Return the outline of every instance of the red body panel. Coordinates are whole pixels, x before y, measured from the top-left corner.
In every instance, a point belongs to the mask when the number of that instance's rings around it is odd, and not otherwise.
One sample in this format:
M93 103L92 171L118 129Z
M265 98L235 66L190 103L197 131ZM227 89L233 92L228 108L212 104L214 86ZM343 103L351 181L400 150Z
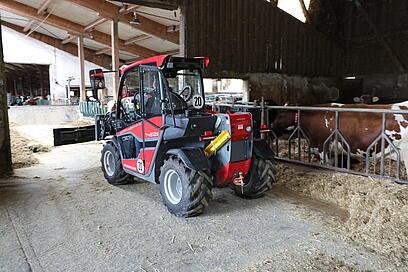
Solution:
M162 127L162 116L157 116L149 119L150 122L157 126L154 126L148 122L145 121L141 121L118 132L117 135L124 135L129 133L135 136L137 141L141 143L143 142L142 126L142 122L144 123L144 131L145 141L157 141L160 135L160 129L158 129ZM151 166L155 151L155 147L149 147L147 148L141 148L138 157L135 159L124 159L122 162L124 168L131 171L144 175L148 174ZM143 167L138 166L138 161L143 164Z
M148 122L144 122L145 138L147 140L155 139L159 137L160 133L160 129L156 127L162 128L162 117L160 116L155 116L157 117L150 118L149 121L157 126L157 127L154 126ZM142 122L139 122L122 130L117 133L117 135L122 135L127 133L131 133L135 135L136 138L140 141L142 141L143 137L142 132Z
M246 176L249 172L251 163L251 159L247 160L238 162L230 163L221 167L215 174L216 185L220 187L229 185L229 183L233 181L234 177L237 173L242 173L243 176Z
M122 162L123 167L126 169L130 170L134 172L138 172L137 169L137 160L131 159L124 159Z
M231 140L233 141L237 141L248 140L251 136L251 131L248 132L246 129L252 126L252 115L249 113L235 113L229 115L231 124Z

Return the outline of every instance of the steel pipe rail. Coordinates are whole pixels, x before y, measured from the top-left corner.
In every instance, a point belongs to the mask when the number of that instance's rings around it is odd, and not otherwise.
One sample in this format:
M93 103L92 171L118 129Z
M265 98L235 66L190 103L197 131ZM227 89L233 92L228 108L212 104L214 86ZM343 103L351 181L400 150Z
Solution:
M276 153L276 159L281 161L288 162L342 172L366 176L384 178L389 178L400 184L408 184L408 176L401 177L401 152L386 133L387 120L386 116L390 114L395 114L399 115L408 114L408 110L390 109L380 109L329 107L280 106L266 106L264 102L258 103L241 103L237 104L215 103L208 103L215 107L225 107L233 109L261 109L261 124L267 124L269 111L275 110L294 111L298 114L297 122L294 131L290 134L289 138L282 143L288 146L287 155L281 156L282 139L277 136L272 127L267 135L262 134L263 139L266 136L268 142ZM357 171L351 167L351 148L349 143L344 136L339 122L341 113L358 113L381 114L381 131L372 143L368 146L362 159L365 168ZM324 142L322 151L323 157L316 161L312 161L312 149L317 148L310 145L310 140L302 127L306 124L301 124L302 114L309 111L328 112L333 112L335 115L335 127ZM388 162L389 172L386 171L386 159ZM396 163L396 169L392 169L392 162ZM379 159L380 165L376 166ZM339 166L339 159L342 160Z
M294 110L293 111L297 110L306 111L316 111L347 112L369 113L377 113L382 114L380 113L391 114L408 114L408 110L397 110L381 109L377 109L355 108L344 108L316 107L311 107L283 106L267 106L264 108L269 109Z

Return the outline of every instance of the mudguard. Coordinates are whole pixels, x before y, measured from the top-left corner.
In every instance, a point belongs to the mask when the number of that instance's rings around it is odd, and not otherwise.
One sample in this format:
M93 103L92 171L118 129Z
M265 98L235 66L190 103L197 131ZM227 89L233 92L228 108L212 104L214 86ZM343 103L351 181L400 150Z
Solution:
M274 152L271 148L267 143L265 139L256 139L258 140L254 140L254 144L253 153L254 154L259 157L265 159L274 159Z
M210 164L208 159L205 155L202 149L198 148L192 148L184 147L186 148L175 149L171 149L167 151L167 155L174 155L179 157L183 162L186 166L187 168L198 171L209 170L210 170Z

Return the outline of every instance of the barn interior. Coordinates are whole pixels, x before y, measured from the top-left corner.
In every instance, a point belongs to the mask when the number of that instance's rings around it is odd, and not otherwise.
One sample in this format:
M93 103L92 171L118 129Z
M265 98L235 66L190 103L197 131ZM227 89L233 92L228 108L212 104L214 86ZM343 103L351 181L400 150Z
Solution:
M401 0L135 0L1 0L0 5L0 242L0 271L231 271L407 271L408 217L408 150L406 146L408 111L408 56L405 49L408 42L408 2ZM261 149L271 150L270 164L274 182L261 197L244 197L243 172L237 172L227 186L215 186L217 175L213 175L212 199L202 215L185 219L174 216L164 200L161 185L148 182L142 177L132 174L130 184L114 185L106 180L107 158L100 154L118 134L100 138L101 123L104 130L120 107L114 109L123 94L126 76L117 72L137 62L150 66L158 65L149 58L160 55L191 58L209 57L209 65L202 72L206 103L205 114L251 113L251 126L248 130L253 162ZM140 149L155 149L143 131L143 143L134 142L132 157ZM103 76L103 92L95 88L91 71ZM189 110L179 114L162 109L163 114L190 117ZM217 137L205 130L200 142ZM162 127L148 136L160 134L177 122ZM265 146L252 148L252 142L265 141ZM267 163L264 171L254 178L260 180L269 170ZM142 127L153 123L141 116ZM124 164L126 154L120 153L118 161ZM146 156L143 152L142 164L144 169ZM129 100L137 109L137 100ZM135 160L136 173L141 173ZM159 173L166 162L161 161ZM281 120L285 124L278 132ZM235 184L240 190L230 190ZM112 111L109 102L115 102Z
M5 63L5 88L9 90L11 94L15 97L21 96L34 98L39 96L43 97L47 97L50 93L49 88L49 67L46 65L22 64L16 63ZM9 101L10 105L14 105L20 103L16 101Z

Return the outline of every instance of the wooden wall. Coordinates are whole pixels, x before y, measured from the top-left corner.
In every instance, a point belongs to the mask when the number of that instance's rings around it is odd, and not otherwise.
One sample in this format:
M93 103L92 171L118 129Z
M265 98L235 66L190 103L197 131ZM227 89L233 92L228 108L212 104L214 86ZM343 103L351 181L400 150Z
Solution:
M245 77L249 73L282 73L291 75L318 76L338 76L342 74L343 50L324 35L264 0L131 0L127 1L138 4L161 5L177 5L181 6L186 19L185 45L188 56L208 56L211 60L211 64L206 76L211 77Z
M276 7L265 1L259 0L252 1L242 0L196 0L187 2L185 10L186 22L186 38L187 54L190 56L205 55L210 57L212 61L207 76L242 76L248 73L280 73L292 75L321 76L337 76L342 74L342 50L333 42L311 27L303 23Z
M408 1L383 1L375 0L365 1L359 0L366 11L368 16L364 15L352 2L345 5L346 14L345 33L346 52L345 61L345 73L363 74L380 73L395 73L406 72L408 67ZM377 36L372 25L369 24L368 19L371 20L377 31Z

